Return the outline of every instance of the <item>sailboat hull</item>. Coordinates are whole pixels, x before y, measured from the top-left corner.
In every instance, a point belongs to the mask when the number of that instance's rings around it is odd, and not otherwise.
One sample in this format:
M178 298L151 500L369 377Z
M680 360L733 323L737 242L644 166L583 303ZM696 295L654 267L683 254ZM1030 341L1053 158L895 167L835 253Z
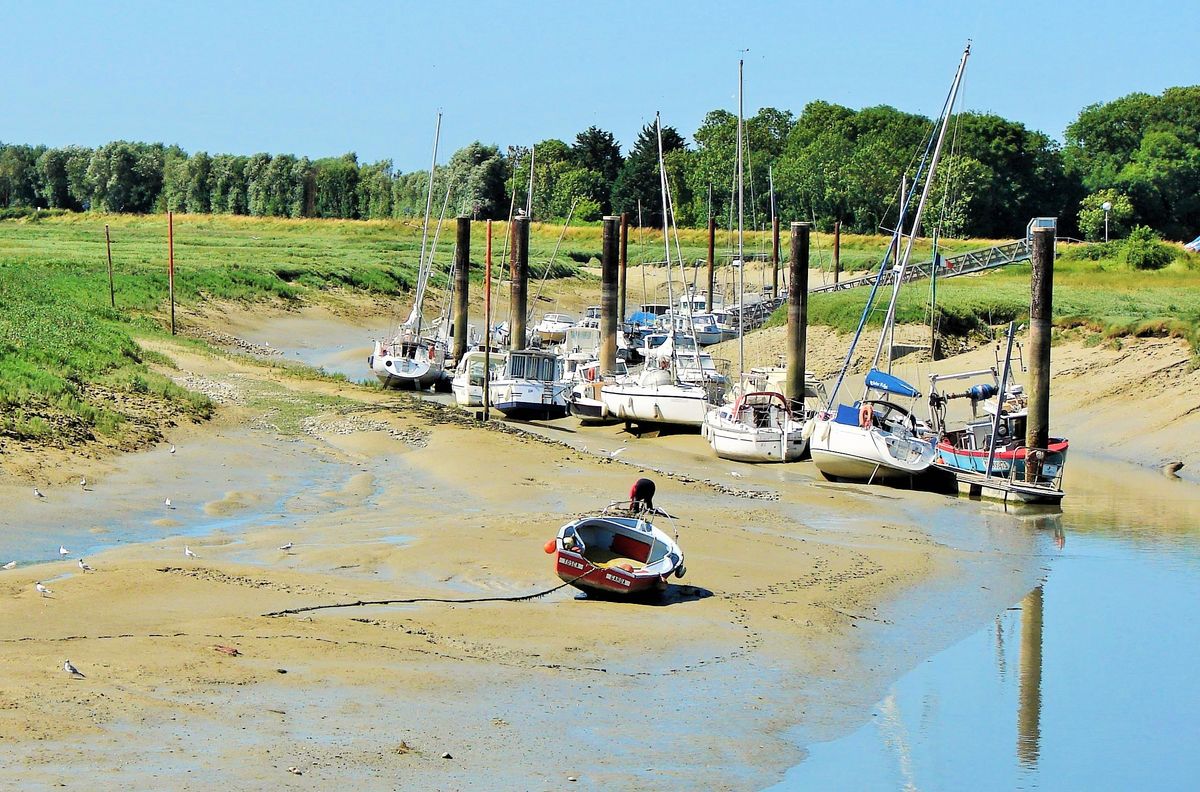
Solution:
M700 428L710 405L703 387L678 385L646 386L629 384L608 386L601 389L601 398L610 415L620 420L642 423L667 424Z
M874 481L904 479L920 474L929 468L935 457L935 450L931 443L919 438L896 436L874 427L866 429L829 420L817 420L810 441L810 451L814 464L827 477L841 479Z
M376 342L373 353L368 359L369 368L384 388L407 389L427 389L442 379L445 354L439 344L422 340L408 344Z

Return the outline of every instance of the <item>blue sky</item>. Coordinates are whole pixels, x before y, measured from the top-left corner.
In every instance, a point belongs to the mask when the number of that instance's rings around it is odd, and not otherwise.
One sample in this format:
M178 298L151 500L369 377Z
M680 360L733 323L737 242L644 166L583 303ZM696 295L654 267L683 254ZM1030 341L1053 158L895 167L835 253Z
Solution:
M767 104L799 113L808 100L823 99L856 108L884 103L929 115L938 111L967 38L975 41L962 96L967 109L995 112L1058 138L1083 106L1138 91L1157 93L1170 86L1200 83L1200 2L1041 0L898 2L865 0L777 3L653 2L557 3L244 2L8 3L3 11L6 38L0 50L0 141L96 145L115 139L161 141L212 153L288 152L318 157L357 151L361 162L389 157L404 171L427 167L435 114L443 110L443 157L474 139L503 146L557 137L568 140L592 123L613 132L626 148L655 111L688 136L711 108L736 109L736 62L746 48L746 115Z

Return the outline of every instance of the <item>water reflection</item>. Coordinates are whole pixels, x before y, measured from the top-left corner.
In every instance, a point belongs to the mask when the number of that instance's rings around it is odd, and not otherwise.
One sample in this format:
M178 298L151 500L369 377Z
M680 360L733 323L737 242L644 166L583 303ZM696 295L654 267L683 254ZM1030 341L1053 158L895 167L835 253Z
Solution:
M1028 769L1036 769L1039 754L1040 732L1042 667L1043 590L1041 585L1030 592L1022 602L1022 621L1020 655L1019 705L1017 724L1017 757L1020 764Z
M1200 757L1193 747L1200 738L1200 684L1193 670L1200 633L1193 611L1200 598L1200 486L1129 466L1076 458L1061 512L1019 512L1000 518L1035 541L1032 555L1011 562L1041 570L1043 582L987 620L977 633L946 647L895 681L861 727L833 741L808 746L809 758L788 772L778 789L1191 789L1200 775ZM941 609L931 609L928 619L941 619Z

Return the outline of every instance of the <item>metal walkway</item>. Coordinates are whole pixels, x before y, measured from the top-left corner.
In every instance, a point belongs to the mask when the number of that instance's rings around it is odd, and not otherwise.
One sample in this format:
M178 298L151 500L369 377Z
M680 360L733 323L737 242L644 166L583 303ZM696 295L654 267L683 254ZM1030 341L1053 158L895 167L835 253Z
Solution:
M938 268L938 278L944 278L990 270L1009 264L1030 260L1031 245L1027 238L997 246L971 251L941 258L941 263ZM823 293L870 285L874 282L876 274L869 274L835 283L811 288L810 293ZM929 278L934 265L934 261L930 260L909 266L905 273L904 282ZM893 283L895 269L890 269L882 274L882 284Z

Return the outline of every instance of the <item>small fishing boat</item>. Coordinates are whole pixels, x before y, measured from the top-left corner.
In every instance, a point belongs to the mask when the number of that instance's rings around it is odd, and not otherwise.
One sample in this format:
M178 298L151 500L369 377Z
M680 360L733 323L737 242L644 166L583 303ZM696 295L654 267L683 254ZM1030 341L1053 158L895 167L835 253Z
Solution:
M452 380L451 387L457 404L465 407L482 406L484 374L485 365L490 367L490 378L494 380L503 369L506 353L494 348L489 355L482 349L472 349L465 353L458 363Z
M489 396L492 406L509 418L556 418L566 415L568 385L563 379L563 360L555 353L542 350L526 349L509 353L502 373L489 386Z
M1045 448L1028 448L1025 443L1028 414L1028 400L1021 386L1012 380L1009 358L1000 373L999 367L951 374L931 375L930 419L937 436L935 467L956 477L960 490L973 494L1015 499L1028 503L1060 503L1064 495L1062 480L1069 444L1066 438L1049 438ZM960 428L948 429L947 410L949 403L958 399L969 399L972 415ZM986 379L958 392L938 391L939 382ZM1010 325L1010 355L1012 330Z
M649 487L652 496L654 484L647 479L639 479L630 500L611 504L597 514L585 516L563 525L545 547L546 552L555 556L555 571L561 580L587 593L626 597L662 594L671 575L681 579L686 572L683 553L678 544L678 534L669 535L651 522L653 517L671 517L636 495L639 489Z

